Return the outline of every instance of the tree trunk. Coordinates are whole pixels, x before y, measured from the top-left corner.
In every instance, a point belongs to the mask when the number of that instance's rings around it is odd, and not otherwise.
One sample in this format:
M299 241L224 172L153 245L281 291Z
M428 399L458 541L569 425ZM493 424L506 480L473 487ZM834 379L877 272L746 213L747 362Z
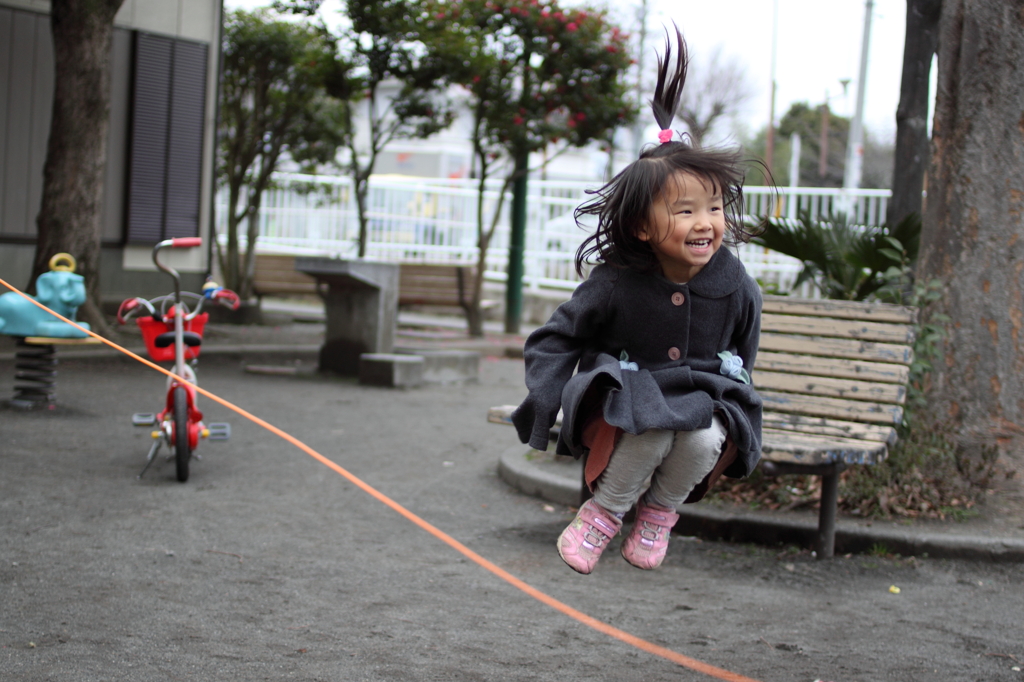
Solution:
M365 258L369 236L368 231L367 199L368 195L368 175L364 176L361 169L355 175L354 191L357 204L358 231L358 246L357 257L361 259Z
M1024 172L1024 81L1019 72L1024 60L1024 3L1001 0L944 0L941 16L939 40L938 96L933 127L933 147L918 269L918 281L939 278L943 285L942 298L925 313L935 322L935 312L949 317L926 392L931 413L955 426L967 444L1005 444L1024 427Z
M900 100L896 114L897 130L892 195L887 212L887 222L892 227L912 213L921 214L923 183L928 161L929 143L927 125L929 102L929 77L933 58L938 46L939 17L943 0L907 0L905 40Z
M77 259L77 272L85 278L88 298L78 315L98 333L109 337L111 331L100 311L100 269L101 216L110 106L110 59L114 16L124 0L54 0L51 4L51 27L54 47L55 83L51 123L45 162L41 207L37 219L37 245L29 290L33 291L37 276L49 270L48 262L55 253L68 252Z
M240 255L240 246L238 236L238 229L245 214L239 214L237 208L239 199L242 191L241 176L237 175L229 179L229 191L227 237L226 253L222 254L221 267L224 286L238 293L241 282L241 274L239 269Z

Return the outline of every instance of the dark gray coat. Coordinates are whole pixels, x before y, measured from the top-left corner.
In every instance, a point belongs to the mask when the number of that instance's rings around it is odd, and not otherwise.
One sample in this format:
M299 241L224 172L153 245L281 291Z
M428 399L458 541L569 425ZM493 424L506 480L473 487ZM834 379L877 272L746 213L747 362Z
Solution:
M511 416L521 441L543 451L560 406L563 410L563 424L557 452L580 457L584 451L579 438L588 416L599 406L607 423L636 435L653 428L686 431L711 427L713 413L720 412L739 454L724 474L739 478L751 473L761 454L762 401L752 386L723 375L719 352L728 351L741 357L748 373L755 361L760 331L761 297L759 287L732 253L723 247L688 284L675 284L659 274L643 274L602 264L576 290L571 299L560 306L545 325L529 336L525 348L527 398ZM620 362L624 350L637 369Z

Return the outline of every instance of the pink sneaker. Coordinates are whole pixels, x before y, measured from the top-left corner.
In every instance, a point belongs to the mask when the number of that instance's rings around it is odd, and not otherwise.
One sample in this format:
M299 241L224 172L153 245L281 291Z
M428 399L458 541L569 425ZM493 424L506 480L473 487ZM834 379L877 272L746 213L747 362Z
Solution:
M679 515L668 509L647 505L643 499L638 502L635 522L629 534L623 542L621 549L622 556L632 565L642 569L652 569L660 566L666 554L671 529L679 519Z
M574 519L558 538L558 553L570 567L582 574L590 574L608 543L621 529L622 521L598 505L593 499L589 499L582 505Z

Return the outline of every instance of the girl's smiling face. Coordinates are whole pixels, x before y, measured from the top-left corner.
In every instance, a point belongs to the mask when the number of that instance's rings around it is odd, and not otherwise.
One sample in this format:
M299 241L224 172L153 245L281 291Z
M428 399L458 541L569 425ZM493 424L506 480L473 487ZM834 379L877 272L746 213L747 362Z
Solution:
M721 245L726 227L723 199L712 183L689 173L680 172L670 179L658 200L653 203L645 230L638 236L641 240L649 242L666 278L677 283L686 283L704 267Z

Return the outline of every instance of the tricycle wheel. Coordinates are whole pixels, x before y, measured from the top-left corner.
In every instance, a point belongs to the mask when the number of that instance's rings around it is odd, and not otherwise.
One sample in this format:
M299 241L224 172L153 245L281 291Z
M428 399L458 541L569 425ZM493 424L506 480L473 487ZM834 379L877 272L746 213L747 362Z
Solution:
M174 432L177 480L181 482L187 482L189 475L189 462L190 458L189 437L189 415L187 393L184 387L179 386L174 389Z

